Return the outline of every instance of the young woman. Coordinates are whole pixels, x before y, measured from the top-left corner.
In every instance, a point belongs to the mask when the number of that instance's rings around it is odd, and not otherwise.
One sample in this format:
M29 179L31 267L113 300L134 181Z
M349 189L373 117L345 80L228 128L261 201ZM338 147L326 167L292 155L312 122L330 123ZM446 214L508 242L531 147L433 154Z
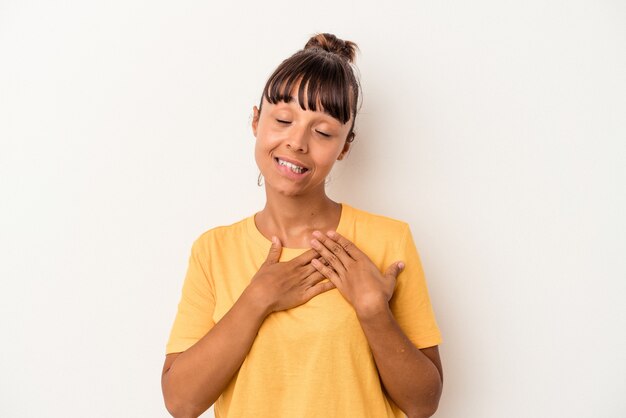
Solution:
M336 161L344 158L353 141L359 86L352 69L356 45L328 33L313 36L303 49L281 63L267 81L258 109L255 105L252 129L256 139L255 160L265 180L266 204L262 211L233 224L210 229L194 240L176 317L168 343L162 377L162 388L167 409L174 417L196 417L214 404L216 418L251 417L261 418L340 417L429 417L436 411L442 388L442 374L438 348L441 338L431 306L421 265L408 223L332 201L325 193L325 180Z

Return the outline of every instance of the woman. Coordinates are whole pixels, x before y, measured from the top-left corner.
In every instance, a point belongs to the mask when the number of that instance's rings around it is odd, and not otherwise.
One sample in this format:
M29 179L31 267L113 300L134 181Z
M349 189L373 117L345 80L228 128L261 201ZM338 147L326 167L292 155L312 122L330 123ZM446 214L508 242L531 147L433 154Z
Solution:
M359 87L350 64L354 58L356 45L328 33L311 37L305 48L281 63L266 83L258 109L255 105L252 129L256 140L255 159L265 180L266 204L263 210L234 224L206 230L193 244L179 306L167 348L161 383L167 408L174 417L196 417L215 403L215 417L404 417L429 417L436 411L442 387L442 371L437 345L442 341L432 310L420 261L407 222L369 213L330 199L325 193L325 181L335 162L345 157L355 137L354 129Z

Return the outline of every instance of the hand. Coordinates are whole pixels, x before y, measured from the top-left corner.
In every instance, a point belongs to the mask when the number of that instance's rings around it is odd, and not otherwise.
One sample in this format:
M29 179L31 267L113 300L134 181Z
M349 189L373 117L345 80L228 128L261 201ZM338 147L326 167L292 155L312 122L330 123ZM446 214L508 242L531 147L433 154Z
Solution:
M404 268L404 264L398 261L391 264L383 275L366 254L361 251L355 244L334 231L329 231L326 236L316 230L313 234L316 238L311 241L312 246L322 257L327 264L313 258L311 264L334 284L344 297L355 309L358 315L366 315L377 312L382 308L388 307L389 301L393 295L397 276Z
M335 287L331 281L322 281L326 278L312 266L311 261L320 255L312 249L287 262L278 262L282 251L282 246L280 241L277 237L273 237L273 241L266 259L252 279L246 291L252 293L252 300L261 303L267 314L277 311L289 309L305 303L312 298Z

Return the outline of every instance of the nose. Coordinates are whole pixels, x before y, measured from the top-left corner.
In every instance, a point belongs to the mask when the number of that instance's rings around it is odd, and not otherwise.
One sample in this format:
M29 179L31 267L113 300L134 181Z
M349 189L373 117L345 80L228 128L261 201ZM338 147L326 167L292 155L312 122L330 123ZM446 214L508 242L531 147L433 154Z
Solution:
M289 134L289 138L287 140L287 147L293 151L302 152L307 152L308 146L308 131L306 127L302 127L298 128L294 127Z

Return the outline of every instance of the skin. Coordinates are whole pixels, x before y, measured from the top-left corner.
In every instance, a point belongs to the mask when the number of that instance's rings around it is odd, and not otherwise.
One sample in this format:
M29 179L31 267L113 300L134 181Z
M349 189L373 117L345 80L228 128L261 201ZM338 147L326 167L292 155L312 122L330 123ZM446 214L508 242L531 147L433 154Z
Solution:
M302 110L296 99L288 103L272 104L264 100L261 112L255 105L252 127L256 142L255 159L265 179L266 205L254 218L260 232L273 241L266 260L232 308L205 336L185 352L167 354L162 373L162 388L167 409L174 417L198 417L215 402L240 367L251 347L262 323L270 313L299 306L314 297L336 287L354 308L371 348L384 388L396 404L411 418L428 417L437 409L442 387L442 369L437 346L419 350L409 340L395 321L389 307L397 276L401 270L397 262L393 263L384 274L378 271L369 258L351 242L335 232L340 216L341 206L326 195L324 182L336 161L342 159L349 150L348 136L352 120L344 124L321 111ZM309 168L309 174L300 180L293 180L276 169L274 155L295 159ZM278 262L283 247L308 249L303 254L287 262Z
M344 124L323 112L303 111L296 99L289 103L272 104L263 99L262 112L255 106L252 128L256 140L255 149L255 160L264 177L266 197L266 207L256 215L255 221L260 232L268 238L275 234L287 248L310 248L310 240L315 229L327 230L336 227L339 221L341 209L340 205L327 197L324 183L335 162L342 159L349 150L351 144L346 141L351 125L351 120ZM276 155L297 160L309 169L307 176L301 181L293 181L276 170L274 158Z

